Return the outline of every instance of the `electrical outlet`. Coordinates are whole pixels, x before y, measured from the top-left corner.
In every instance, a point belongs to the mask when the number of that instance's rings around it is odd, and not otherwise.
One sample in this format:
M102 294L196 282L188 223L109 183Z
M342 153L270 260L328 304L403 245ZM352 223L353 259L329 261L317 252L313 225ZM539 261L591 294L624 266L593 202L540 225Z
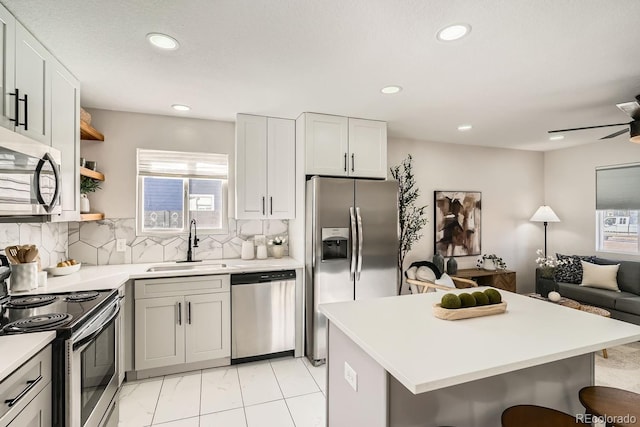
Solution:
M122 238L124 239L117 239L116 242L116 251L119 252L126 252L126 239Z
M357 393L357 374L355 370L345 361L344 366L344 377L347 382Z

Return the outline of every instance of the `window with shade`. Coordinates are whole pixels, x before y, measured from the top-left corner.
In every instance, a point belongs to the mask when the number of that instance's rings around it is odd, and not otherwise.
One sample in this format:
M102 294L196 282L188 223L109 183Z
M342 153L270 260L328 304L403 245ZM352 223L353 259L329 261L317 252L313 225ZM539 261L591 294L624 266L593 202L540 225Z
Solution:
M640 254L640 243L638 225L640 209L640 164L632 164L619 166L596 168L596 250L600 251L627 254Z
M222 154L183 152L137 149L137 194L138 198L137 227L139 234L186 233L191 219L196 219L199 230L209 233L225 233L227 228L227 205L228 155Z

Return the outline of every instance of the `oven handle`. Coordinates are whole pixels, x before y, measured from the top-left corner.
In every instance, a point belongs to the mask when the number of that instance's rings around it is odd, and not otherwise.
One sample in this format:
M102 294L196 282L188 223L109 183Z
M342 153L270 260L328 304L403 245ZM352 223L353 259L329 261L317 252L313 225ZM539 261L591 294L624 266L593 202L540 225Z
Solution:
M118 315L120 311L119 303L114 305L114 309L112 314L103 322L101 324L98 328L89 334L74 342L72 347L74 351L83 346L92 340L97 336L105 329L109 326L109 325Z

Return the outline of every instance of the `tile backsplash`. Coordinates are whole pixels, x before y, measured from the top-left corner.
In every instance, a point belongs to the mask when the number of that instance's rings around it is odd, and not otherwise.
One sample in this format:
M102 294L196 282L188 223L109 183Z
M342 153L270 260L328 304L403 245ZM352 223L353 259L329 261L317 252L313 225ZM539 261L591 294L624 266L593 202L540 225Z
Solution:
M4 253L4 248L11 245L22 244L34 244L38 246L41 263L42 268L57 264L60 261L67 259L68 243L68 223L0 223L0 253Z
M100 221L69 223L68 232L69 256L85 264L97 265L175 261L186 259L188 235L154 236L136 236L134 217L125 219L108 219ZM241 247L244 240L253 240L255 235L265 234L268 240L278 236L288 238L288 220L238 220L230 219L228 234L210 234L198 233L199 247L194 249L196 259L213 260L227 258L240 258ZM124 252L117 252L116 247L116 239L126 239L126 247ZM269 247L269 256L271 256L271 247ZM288 247L284 246L287 254Z

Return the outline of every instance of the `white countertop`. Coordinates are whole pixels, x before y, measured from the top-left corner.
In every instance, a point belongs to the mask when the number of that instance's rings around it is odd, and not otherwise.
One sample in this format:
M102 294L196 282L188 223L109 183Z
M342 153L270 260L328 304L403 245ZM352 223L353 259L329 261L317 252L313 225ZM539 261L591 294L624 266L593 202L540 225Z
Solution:
M52 331L50 332L42 332L16 335L0 336L0 381L2 381L23 364L40 351L55 338L56 333Z
M156 263L107 265L103 266L84 266L77 272L66 276L48 277L47 286L26 292L12 293L12 295L31 294L38 294L105 289L116 289L128 280L133 279L222 274L233 274L262 271L273 271L304 268L304 264L292 258L286 257L280 259L270 258L263 260L251 260L231 259L211 260L195 263L178 264L174 262ZM197 269L190 270L147 272L149 268L156 266L175 266L183 264L186 268L196 264ZM220 267L223 263L227 267Z
M571 357L640 340L640 326L611 319L504 291L500 291L508 305L506 313L497 315L454 321L441 320L432 315L432 306L441 300L441 292L320 305L320 311L336 326L408 389L415 394L421 393Z

